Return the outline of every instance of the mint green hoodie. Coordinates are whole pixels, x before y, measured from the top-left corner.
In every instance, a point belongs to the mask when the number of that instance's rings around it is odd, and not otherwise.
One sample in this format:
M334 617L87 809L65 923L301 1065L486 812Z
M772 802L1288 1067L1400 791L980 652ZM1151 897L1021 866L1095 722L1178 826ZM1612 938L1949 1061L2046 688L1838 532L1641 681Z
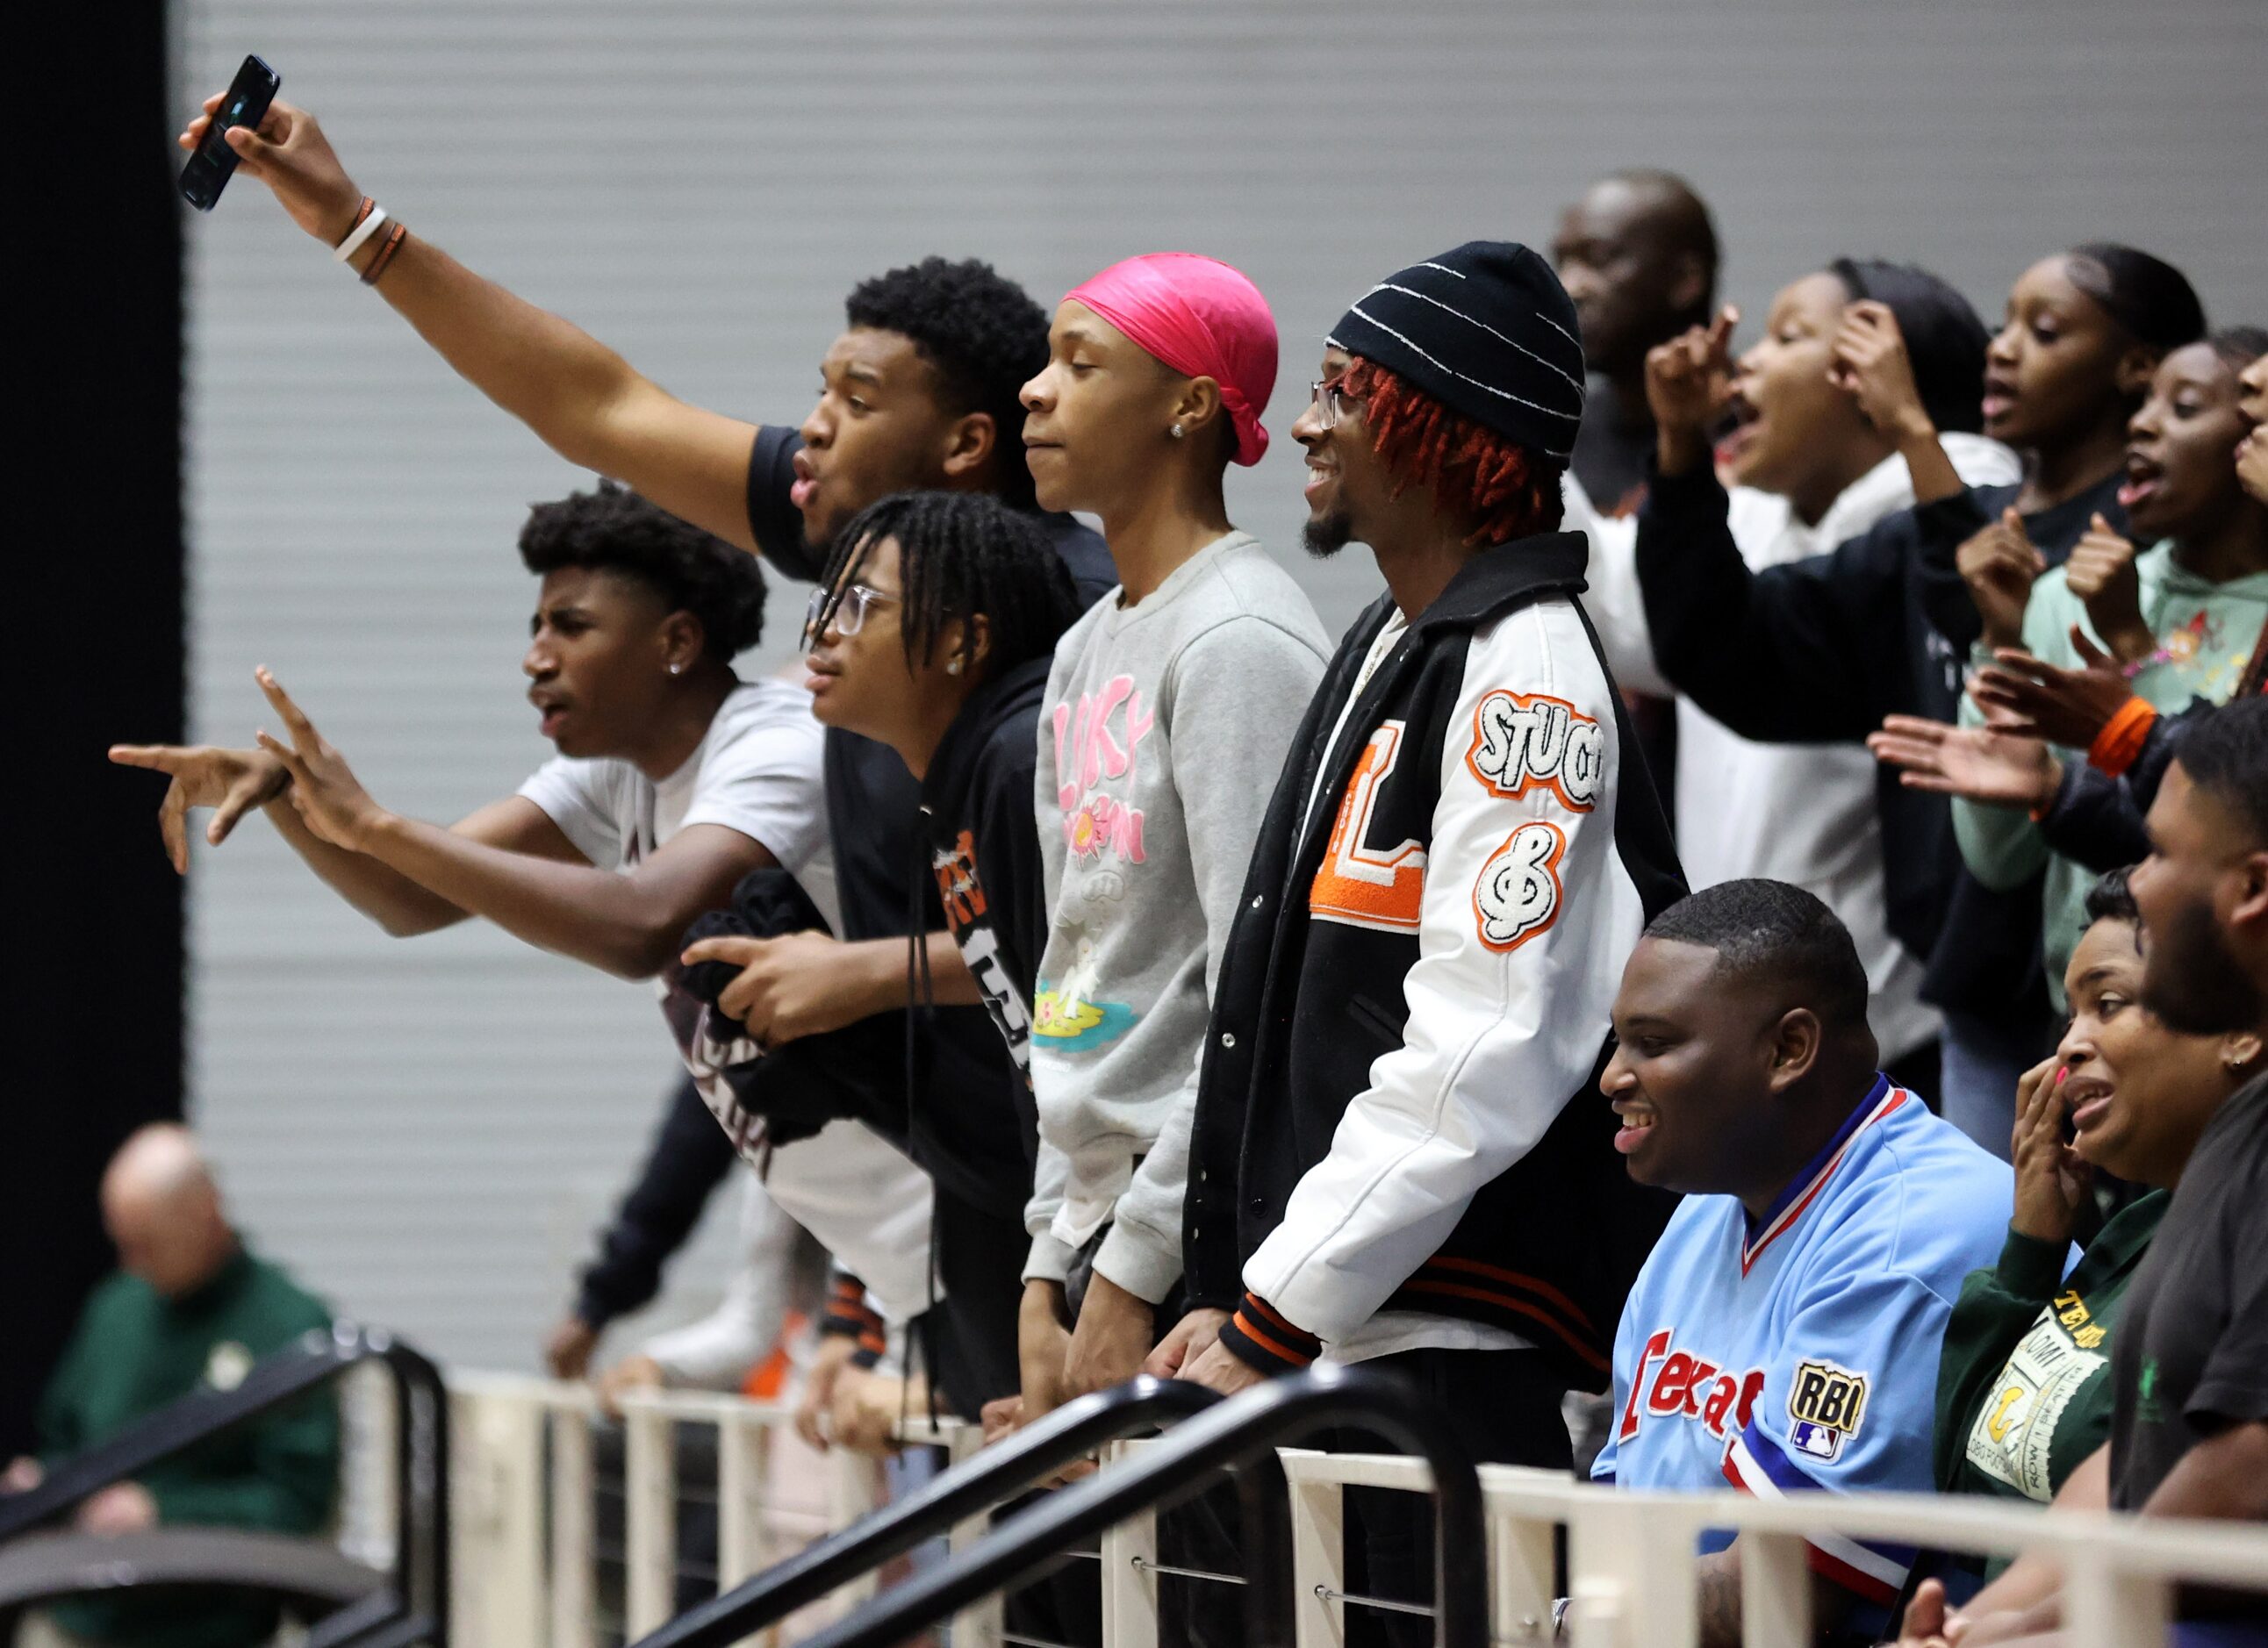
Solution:
M2136 694L2161 710L2179 710L2198 696L2218 703L2232 696L2268 620L2268 572L2255 573L2219 584L2210 583L2175 563L2170 539L2140 554L2136 562L2142 614L2168 657L2142 669L2132 681ZM2051 851L2036 824L2021 811L1956 798L1952 815L1962 857L1977 878L1992 888L2010 888L2046 866L2043 893L2044 953L2050 990L2058 1011L2064 1007L2063 969L2084 925L2084 897L2095 873ZM2065 568L2057 567L2041 578L2031 591L2023 628L2024 645L2035 657L2067 668L2080 666L2068 633L2075 623L2101 645L2080 600L2068 590ZM1983 716L1965 696L1960 708L1962 725L1982 725ZM2084 751L2060 751L2066 761L2083 759ZM1980 647L1976 662L1991 661Z

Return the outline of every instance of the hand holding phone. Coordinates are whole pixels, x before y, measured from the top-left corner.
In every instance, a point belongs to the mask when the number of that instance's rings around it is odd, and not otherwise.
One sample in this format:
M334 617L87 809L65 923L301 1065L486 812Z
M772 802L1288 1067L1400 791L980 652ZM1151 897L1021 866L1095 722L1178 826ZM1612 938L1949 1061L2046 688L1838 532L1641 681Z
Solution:
M184 200L199 210L210 210L236 168L239 158L225 139L228 128L239 125L259 128L280 85L280 77L256 55L247 55L227 91L212 113L206 131L180 173L180 188Z

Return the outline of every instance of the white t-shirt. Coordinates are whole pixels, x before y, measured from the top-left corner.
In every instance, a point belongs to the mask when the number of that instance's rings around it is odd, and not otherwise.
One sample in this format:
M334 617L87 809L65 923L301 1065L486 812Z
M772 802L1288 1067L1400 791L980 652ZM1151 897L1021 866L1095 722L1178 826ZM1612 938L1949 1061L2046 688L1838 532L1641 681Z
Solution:
M722 702L700 746L677 770L658 784L624 759L554 757L530 776L518 792L538 805L593 866L628 872L688 826L716 823L738 831L768 849L838 931L840 920L822 784L822 728L812 714L809 693L784 681L765 680L740 684Z

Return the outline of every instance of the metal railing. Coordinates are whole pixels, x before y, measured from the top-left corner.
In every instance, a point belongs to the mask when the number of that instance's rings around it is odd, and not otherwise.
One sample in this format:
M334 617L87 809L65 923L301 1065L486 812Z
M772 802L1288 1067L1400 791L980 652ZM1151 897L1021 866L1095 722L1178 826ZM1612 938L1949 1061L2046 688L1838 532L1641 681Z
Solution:
M1550 1643L1558 1542L1566 1545L1567 1638L1579 1648L1682 1648L1697 1641L1697 1537L1706 1528L1736 1532L1742 1552L1744 1642L1751 1648L1798 1648L1812 1640L1807 1542L1825 1535L1983 1555L2039 1554L2062 1563L2066 1575L2066 1639L2073 1648L2137 1648L2162 1640L2178 1585L2211 1585L2268 1593L2268 1528L2043 1511L2004 1501L1927 1496L1678 1496L1590 1486L1550 1472L1484 1465L1477 1472L1487 1641L1501 1645ZM1432 1492L1434 1475L1422 1458L1279 1449L1289 1559L1247 1548L1248 1573L1288 1576L1291 1640L1300 1648L1336 1648L1345 1641L1348 1611L1376 1601L1353 1591L1344 1541L1347 1488ZM1156 1648L1160 1577L1155 1512L1144 1490L1121 1491L1148 1463L1202 1426L1235 1424L1231 1402L1181 1423L1166 1439L1114 1444L1101 1474L1049 1497L1049 1539L1071 1539L1063 1506L1109 1487L1101 1549L1105 1648ZM650 1570L644 1594L666 1599L670 1547L658 1526L638 1532L643 1506L659 1506L671 1424L716 1423L768 1438L789 1424L785 1409L734 1399L654 1394L625 1403L656 1432L631 1458L630 1549ZM740 1541L723 1540L719 1564L731 1585L873 1505L838 1485L857 1476L841 1453L828 1456L839 1481L824 1513L757 1537L764 1494L746 1468L732 1491L733 1448L720 1446L720 1494L729 1530L739 1491ZM533 1381L479 1381L459 1386L460 1435L470 1443L460 1483L476 1499L484 1452L478 1411L505 1389L588 1428L588 1392ZM589 1644L588 1616L563 1617L541 1605L496 1632L459 1635L486 1648ZM547 1508L539 1469L520 1535L523 1571L505 1589L514 1596L545 1593L542 1529L573 1523L571 1508ZM460 1513L460 1593L511 1575L493 1524ZM990 1648L1000 1639L995 1593L954 1616L954 1648ZM967 1459L979 1443L973 1425L907 1433ZM977 1516L959 1524L953 1562L964 1558L987 1525ZM915 1578L931 1600L919 1610L935 1615L939 1569ZM842 1617L813 1641L845 1648ZM849 1586L848 1600L873 1597L872 1574Z
M927 1485L695 1608L639 1641L637 1648L720 1648L773 1625L929 1540L974 1522L1105 1445L1198 1413L1215 1401L1212 1393L1183 1382L1142 1378L1120 1387L1077 1399L975 1458L966 1459ZM1280 1515L1280 1497L1256 1494L1249 1512L1255 1519Z
M148 1416L107 1442L57 1464L36 1488L0 1500L0 1544L49 1524L103 1488L134 1478L164 1459L333 1382L361 1365L381 1364L392 1376L394 1441L392 1569L384 1584L311 1626L306 1648L373 1648L420 1642L447 1648L450 1578L448 1396L438 1368L419 1352L383 1331L342 1323L330 1329L311 1331L294 1347L261 1359L232 1391L200 1390ZM161 1531L134 1538L155 1544L169 1537ZM262 1564L281 1576L280 1563Z
M617 1553L602 1541L595 1508L608 1483L600 1468L601 1446L612 1424L588 1386L510 1375L468 1374L452 1380L459 1442L456 1510L460 1578L455 1593L457 1638L486 1648L583 1648L646 1635L670 1622L682 1561L678 1511L692 1493L679 1474L678 1428L708 1431L715 1438L716 1586L726 1592L867 1516L884 1504L878 1463L840 1449L814 1457L794 1437L792 1407L729 1395L654 1390L626 1393L621 1399L622 1535ZM953 1419L915 1418L900 1427L895 1439L906 1448L936 1448L950 1461L971 1457L982 1445L981 1427ZM955 1627L962 1646L998 1643L998 1608L985 1605ZM874 1590L877 1574L856 1575L810 1613L840 1612ZM601 1571L618 1553L622 1571L620 1595L602 1594ZM978 1517L948 1536L960 1543L974 1539L984 1525ZM755 1634L777 1642L777 1622Z

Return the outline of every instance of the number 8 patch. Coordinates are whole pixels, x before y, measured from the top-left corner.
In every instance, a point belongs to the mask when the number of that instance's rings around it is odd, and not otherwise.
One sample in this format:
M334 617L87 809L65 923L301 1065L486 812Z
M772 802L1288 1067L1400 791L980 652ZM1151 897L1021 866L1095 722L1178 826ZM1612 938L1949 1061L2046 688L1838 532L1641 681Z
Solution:
M1485 863L1473 891L1478 937L1486 947L1499 952L1512 951L1552 925L1558 912L1563 890L1557 869L1565 849L1565 835L1557 826L1539 820L1521 825Z

